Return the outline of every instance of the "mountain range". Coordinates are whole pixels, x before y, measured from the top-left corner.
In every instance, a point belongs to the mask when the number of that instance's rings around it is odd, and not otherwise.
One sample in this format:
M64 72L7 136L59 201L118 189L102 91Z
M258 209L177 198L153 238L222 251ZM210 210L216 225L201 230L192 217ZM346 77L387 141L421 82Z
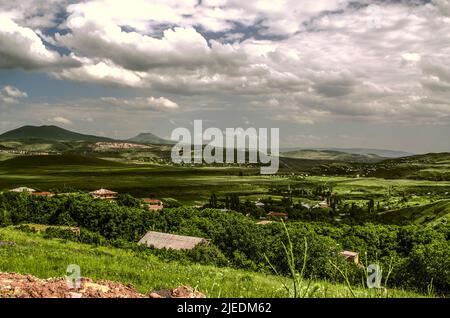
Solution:
M358 154L339 151L333 150L326 150L306 149L304 150L298 150L294 151L282 152L281 155L283 157L299 159L322 160L330 160L347 162L364 163L374 163L382 161L388 158L380 156L374 154Z
M54 125L36 126L27 125L16 129L11 130L0 135L0 140L36 140L59 141L76 141L99 142L127 142L145 144L154 144L167 145L174 144L174 142L160 137L152 133L141 133L134 137L128 139L122 140L74 132ZM414 155L403 151L379 149L353 148L314 148L308 149L290 148L280 149L281 157L301 159L326 160L333 160L351 162L376 162L381 161L387 158L396 158Z
M79 133L64 129L60 127L52 125L40 126L33 126L27 125L4 133L0 135L0 140L17 140L38 139L50 141L77 141L100 142L126 141L136 143L159 144L172 144L173 142L159 137L151 133L142 133L132 138L125 140L119 140L111 138Z
M280 152L285 153L290 153L298 151L328 151L359 155L365 155L382 157L387 158L395 158L411 156L416 154L404 151L383 149L365 148L341 148L331 147L329 148L286 148L280 149Z

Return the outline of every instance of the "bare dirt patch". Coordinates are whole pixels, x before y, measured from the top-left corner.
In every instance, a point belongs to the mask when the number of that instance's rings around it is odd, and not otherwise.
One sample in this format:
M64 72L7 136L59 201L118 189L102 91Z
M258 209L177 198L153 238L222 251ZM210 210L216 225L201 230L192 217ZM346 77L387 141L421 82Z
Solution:
M189 286L181 286L172 290L156 291L148 293L147 295L137 292L131 284L126 286L119 283L105 280L101 280L94 282L89 278L82 278L81 283L79 288L72 288L67 282L65 278L57 278L41 279L31 275L24 275L13 273L0 273L0 298L203 298L206 296Z

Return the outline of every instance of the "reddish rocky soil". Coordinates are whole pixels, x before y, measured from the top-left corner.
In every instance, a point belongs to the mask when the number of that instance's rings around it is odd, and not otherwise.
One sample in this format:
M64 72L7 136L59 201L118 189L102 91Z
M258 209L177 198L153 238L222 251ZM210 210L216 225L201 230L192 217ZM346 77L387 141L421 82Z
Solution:
M81 283L79 288L72 288L67 282L65 278L58 278L40 279L31 275L24 275L13 273L0 273L0 298L96 298L205 298L205 295L195 290L189 286L181 286L172 290L167 290L153 291L146 295L137 292L132 285L124 285L114 282L105 280L101 280L94 282L88 278L82 278Z

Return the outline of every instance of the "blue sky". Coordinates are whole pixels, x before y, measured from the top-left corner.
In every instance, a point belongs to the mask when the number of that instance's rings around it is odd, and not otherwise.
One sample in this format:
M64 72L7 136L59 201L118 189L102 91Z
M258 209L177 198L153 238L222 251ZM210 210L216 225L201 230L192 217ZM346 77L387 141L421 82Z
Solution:
M450 4L448 0L415 1L325 0L307 1L279 0L275 1L193 0L182 1L138 0L128 2L113 0L71 1L67 0L7 1L0 2L0 132L28 124L55 124L71 130L120 138L129 137L141 132L152 132L167 138L175 127L189 127L195 119L203 119L206 125L218 127L280 127L282 147L362 147L396 149L419 153L426 152L449 151L450 112Z

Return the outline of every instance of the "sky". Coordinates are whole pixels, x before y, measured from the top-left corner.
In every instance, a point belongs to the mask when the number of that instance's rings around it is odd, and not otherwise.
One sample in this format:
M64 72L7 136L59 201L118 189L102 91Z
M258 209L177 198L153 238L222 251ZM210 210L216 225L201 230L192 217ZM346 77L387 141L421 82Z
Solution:
M311 148L316 147L371 148L402 150L417 153L450 151L450 0L248 0L99 0L83 1L61 0L0 0L0 133L25 125L56 125L74 131L117 138L128 138L142 132L151 132L167 138L176 127L191 128L195 119L202 119L205 127L232 128L279 128L281 147Z

